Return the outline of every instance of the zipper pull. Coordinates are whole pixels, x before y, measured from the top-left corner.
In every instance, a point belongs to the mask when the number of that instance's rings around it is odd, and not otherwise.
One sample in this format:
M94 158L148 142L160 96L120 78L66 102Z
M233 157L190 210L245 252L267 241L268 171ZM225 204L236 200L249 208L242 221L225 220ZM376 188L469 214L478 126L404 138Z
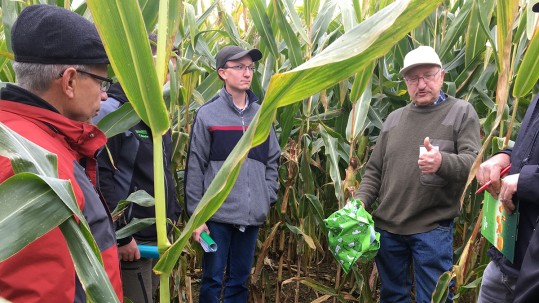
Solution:
M242 123L242 132L245 133L245 123L244 119L243 110L240 114Z

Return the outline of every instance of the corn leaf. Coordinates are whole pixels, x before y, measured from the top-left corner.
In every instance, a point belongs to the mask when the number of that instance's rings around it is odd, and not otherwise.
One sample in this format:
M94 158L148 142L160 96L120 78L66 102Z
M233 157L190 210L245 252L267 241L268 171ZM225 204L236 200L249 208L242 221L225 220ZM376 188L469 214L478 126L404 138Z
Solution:
M476 55L481 52L485 49L486 38L483 30L482 30L480 25L481 11L485 9L485 5L483 0L474 0L473 3L469 20L465 46L466 46L465 57L465 65L469 65Z
M275 41L275 36L272 29L270 25L270 21L266 13L263 1L251 0L242 0L249 10L258 33L259 33L263 42L270 51L271 55L277 59L278 55L277 45Z
M107 138L112 138L111 137L124 132L128 130L135 125L141 121L141 120L134 110L131 104L128 102L121 106L116 110L108 114L96 124L102 132L104 132Z
M297 37L292 28L288 22L283 12L283 9L281 1L273 0L275 9L275 17L281 33L284 39L287 46L288 57L293 68L303 63L303 59L302 50L299 42Z
M152 225L156 222L155 218L151 217L153 218L147 218L141 219L135 218L130 221L127 225L116 231L116 236L119 240L120 239L126 238L137 232L142 230Z
M52 189L40 178L34 174L28 173L20 173L8 179L4 182L0 184L0 229L4 232L2 241L0 241L0 261L4 260L18 252L32 242L59 225L73 214L63 203L58 203L58 197ZM58 182L57 186L66 186ZM12 202L17 200L17 204ZM47 217L47 221L42 219ZM25 224L20 224L23 220Z
M161 93L161 87L154 64L140 8L136 1L104 0L88 0L87 2L98 29L113 68L130 102L140 118L151 128L153 133L162 134L169 129L169 121L167 111Z
M92 248L85 239L85 236L79 227L73 216L59 226L65 238L77 272L77 276L84 288L89 302L112 302L110 303L120 302L111 284L103 265L99 262L103 262L93 252Z
M344 200L343 183L342 179L340 175L338 149L337 143L338 145L338 139L330 135L326 129L326 126L321 124L319 128L320 133L324 141L324 151L327 156L330 176L334 184L335 190L335 194L340 205L344 205Z
M539 63L537 59L539 56L539 30L537 30L534 35L530 43L522 61L519 67L517 75L516 74L515 84L513 88L513 96L517 97L521 97L530 92L539 79Z
M295 32L299 34L302 39L304 43L308 43L309 39L307 34L303 28L301 21L295 8L293 2L292 4L292 0L282 0L282 4L284 5L285 10L290 18L292 22L291 21L291 26L293 27Z
M152 31L152 30L155 26L157 22L158 11L159 7L159 1L153 0L138 0L139 5L141 9L144 22L145 26L149 31L148 33Z

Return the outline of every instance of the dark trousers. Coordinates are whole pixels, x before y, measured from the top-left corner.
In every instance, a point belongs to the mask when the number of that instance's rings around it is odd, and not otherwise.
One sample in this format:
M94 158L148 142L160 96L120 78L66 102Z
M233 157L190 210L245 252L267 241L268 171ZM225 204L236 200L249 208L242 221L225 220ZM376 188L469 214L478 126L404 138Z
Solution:
M209 303L220 302L221 294L223 294L223 302L228 303L240 303L248 301L248 294L247 281L250 275L253 261L255 248L259 227L253 226L247 226L243 232L234 225L212 222L206 222L210 231L210 235L214 240L218 247L217 251L212 253L204 253L202 264L203 277L202 277L199 302Z
M431 303L431 297L440 275L452 269L452 238L453 228L451 223L446 226L441 226L427 232L409 235L398 235L380 229L376 229L380 234L380 249L375 259L381 281L380 303L407 303L411 302L410 294L412 282L409 267L413 267L415 282L416 303ZM452 294L449 295L448 302L452 301Z
M124 296L128 298L135 303L154 303L153 299L159 284L159 278L152 270L158 260L156 259L150 259L142 258L138 260L130 262L126 261L121 261L121 271ZM145 243L143 244L156 245L153 241L152 243Z

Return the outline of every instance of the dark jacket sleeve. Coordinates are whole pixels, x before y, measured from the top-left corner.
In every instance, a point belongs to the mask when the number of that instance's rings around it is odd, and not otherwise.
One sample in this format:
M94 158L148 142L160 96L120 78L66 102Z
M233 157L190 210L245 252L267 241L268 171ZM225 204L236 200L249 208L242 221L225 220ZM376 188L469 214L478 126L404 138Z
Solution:
M539 186L537 186L539 183L539 165L524 165L521 170L518 178L517 193L518 197L526 197L526 203L533 203L539 205Z
M535 303L539 297L539 258L537 258L539 251L539 232L536 228L532 237L521 267L516 285L514 303Z
M120 136L115 136L108 139L107 145L100 151L97 157L98 162L99 182L99 188L111 212L115 209L119 201L116 197L121 196L127 197L129 193L127 192L118 193L117 190L120 190L115 185L114 177L115 169L113 162L116 157L115 157L120 149L121 144L121 140Z
M114 180L114 175L118 165L116 162L120 157L122 152L122 146L123 134L119 134L108 139L107 143L97 155L99 179L99 188L111 211L113 211L117 205L121 197L126 198L129 194L129 185L120 187L116 186L117 181ZM101 103L101 109L98 115L92 120L96 124L104 117L108 114L114 111L121 105L119 101L113 98L110 98Z
M119 134L108 139L106 144L100 151L97 156L98 168L99 190L111 212L116 208L120 199L119 197L127 197L129 194L129 184L126 186L119 187L114 179L115 171L117 170L115 161L120 158L120 154L122 151L122 146L123 134ZM120 102L112 98L110 98L101 103L101 109L99 115L94 118L92 122L96 123L108 114L114 111L121 105ZM132 237L117 240L119 246L122 246L131 242ZM121 222L115 222L117 230L126 224L126 222L119 221Z
M111 212L115 209L119 201L119 197L127 197L129 194L128 190L124 190L116 185L114 178L115 171L116 169L112 162L117 158L118 153L121 149L121 134L108 139L107 145L100 151L97 157L99 177L99 189ZM118 246L122 246L128 244L132 239L131 235L130 237L122 239L117 239ZM115 224L117 230L126 225L125 217L121 217ZM124 186L123 188L128 189L129 187Z

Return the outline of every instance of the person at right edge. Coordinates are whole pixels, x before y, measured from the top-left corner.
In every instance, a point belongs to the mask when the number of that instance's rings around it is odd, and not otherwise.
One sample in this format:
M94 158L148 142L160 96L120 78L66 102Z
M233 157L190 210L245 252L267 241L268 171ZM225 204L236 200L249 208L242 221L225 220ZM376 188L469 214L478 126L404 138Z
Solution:
M453 219L459 215L460 209L459 201L473 163L481 146L478 117L471 103L447 95L441 90L445 73L440 60L434 49L427 46L420 46L405 55L404 66L400 71L404 78L411 100L410 104L393 112L387 117L358 189L354 194L368 208L372 207L378 197L379 205L372 213L376 229L380 234L380 248L375 260L381 281L380 302L385 303L411 302L412 271L414 280L416 302L421 303L431 302L431 298L439 278L443 273L451 270L453 263ZM453 300L451 291L447 301Z
M476 179L480 185L493 181L487 190L495 198L499 198L508 213L512 213L518 204L520 215L518 222L513 264L494 247L491 247L488 253L491 259L484 271L478 299L479 303L493 302L491 303L515 302L517 279L522 268L521 277L530 273L530 268L525 269L523 261L539 218L539 171L539 148L534 148L539 134L539 108L537 104L539 96L537 94L529 107L522 122L522 125L513 148L506 148L482 163L476 175ZM511 168L507 176L500 179L500 171L511 163ZM535 297L534 303L538 301L539 297ZM532 258L528 262L535 263ZM523 287L528 290L529 285ZM536 243L533 247L537 250Z
M536 145L539 133L539 95L538 93L528 107L515 143L512 149L508 148L501 151L482 163L476 175L477 182L481 185L491 181L491 185L486 189L495 198L499 198L507 212L512 213L518 204L520 216L518 222L513 264L508 260L494 247L489 248L490 261L484 271L478 299L479 303L539 302L539 233L535 231L539 216L539 149ZM504 177L500 175L501 170L511 163L509 174ZM533 6L533 12L539 12L539 2Z

